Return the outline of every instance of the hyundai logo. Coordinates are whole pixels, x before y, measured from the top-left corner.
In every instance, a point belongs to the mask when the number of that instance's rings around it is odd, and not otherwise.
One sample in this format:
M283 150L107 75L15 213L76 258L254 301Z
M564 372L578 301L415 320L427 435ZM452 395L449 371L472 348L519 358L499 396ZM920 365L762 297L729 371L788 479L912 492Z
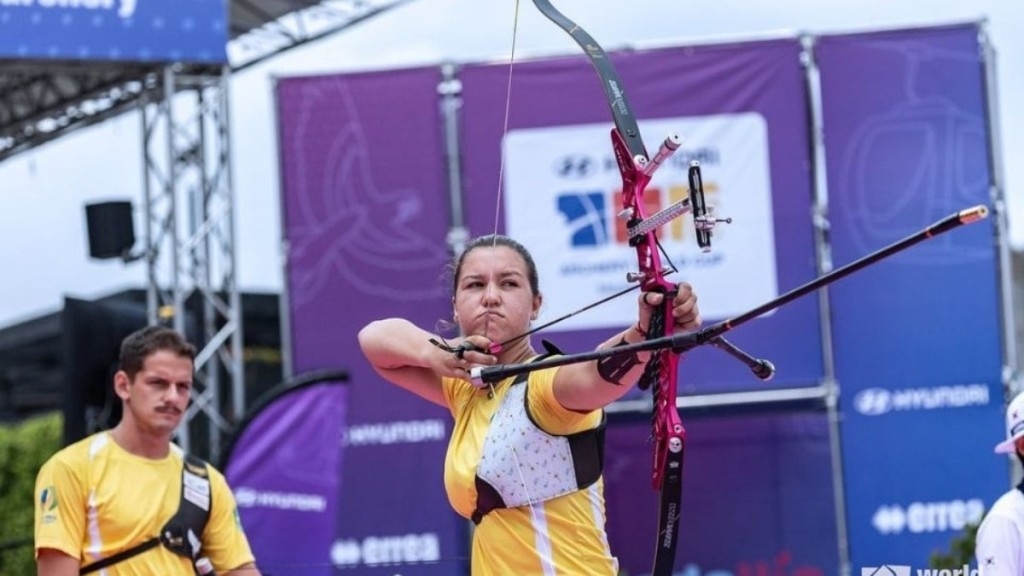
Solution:
M858 392L854 398L854 406L857 411L862 414L872 416L882 415L888 412L892 409L892 395L890 391L882 388L868 388Z
M556 175L561 178L574 179L581 179L589 177L597 173L600 166L600 161L592 156L582 154L570 154L555 160L553 168Z
M863 390L855 395L853 405L857 412L869 416L877 416L892 412L915 411L927 411L945 409L957 409L988 405L990 401L989 385L982 383L971 383L939 386L903 388L890 390L878 388L870 388Z

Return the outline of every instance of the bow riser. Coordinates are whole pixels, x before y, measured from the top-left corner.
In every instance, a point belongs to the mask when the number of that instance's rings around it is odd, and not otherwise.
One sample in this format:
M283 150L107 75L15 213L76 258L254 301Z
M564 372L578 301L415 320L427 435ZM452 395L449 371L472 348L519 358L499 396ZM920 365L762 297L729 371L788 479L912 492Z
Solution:
M626 225L627 230L635 224L644 221L646 217L643 194L651 179L651 174L645 171L646 157L638 158L632 155L620 131L616 128L611 131L612 146L622 179L621 216L627 218ZM636 275L630 275L627 280L634 281L639 280L643 291L669 292L675 286L664 279L664 272L657 246L655 230L629 238L630 245L634 247L637 254L638 270Z

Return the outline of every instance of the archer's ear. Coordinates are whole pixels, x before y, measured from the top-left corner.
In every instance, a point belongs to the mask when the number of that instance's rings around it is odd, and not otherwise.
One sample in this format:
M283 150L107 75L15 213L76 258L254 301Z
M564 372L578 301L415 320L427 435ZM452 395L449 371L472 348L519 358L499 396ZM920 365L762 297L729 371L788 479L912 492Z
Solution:
M539 315L539 311L541 307L543 300L543 295L539 293L534 296L533 303L531 318L535 320Z
M115 373L113 382L114 386L114 390L118 397L119 397L123 400L127 400L129 396L129 392L128 389L131 383L127 373L122 370Z

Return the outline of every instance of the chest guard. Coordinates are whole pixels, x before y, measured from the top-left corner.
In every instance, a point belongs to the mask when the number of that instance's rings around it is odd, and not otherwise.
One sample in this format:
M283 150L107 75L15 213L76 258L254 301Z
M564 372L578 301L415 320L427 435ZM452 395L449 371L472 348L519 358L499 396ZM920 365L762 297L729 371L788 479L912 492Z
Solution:
M487 513L497 508L516 507L550 500L589 487L599 479L603 468L605 416L596 428L565 436L552 435L541 429L530 415L527 402L528 374L522 374L514 380L493 417L484 443L475 481L477 492L477 506L472 516L473 521L478 524Z

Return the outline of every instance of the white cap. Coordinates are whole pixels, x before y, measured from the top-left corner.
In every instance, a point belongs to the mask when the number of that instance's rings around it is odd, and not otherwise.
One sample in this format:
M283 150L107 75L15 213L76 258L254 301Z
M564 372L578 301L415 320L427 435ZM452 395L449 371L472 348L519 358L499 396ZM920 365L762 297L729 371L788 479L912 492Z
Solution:
M1010 403L1006 412L1006 429L1007 439L995 446L995 453L1016 453L1015 445L1015 441L1024 436L1024 392L1017 395Z

